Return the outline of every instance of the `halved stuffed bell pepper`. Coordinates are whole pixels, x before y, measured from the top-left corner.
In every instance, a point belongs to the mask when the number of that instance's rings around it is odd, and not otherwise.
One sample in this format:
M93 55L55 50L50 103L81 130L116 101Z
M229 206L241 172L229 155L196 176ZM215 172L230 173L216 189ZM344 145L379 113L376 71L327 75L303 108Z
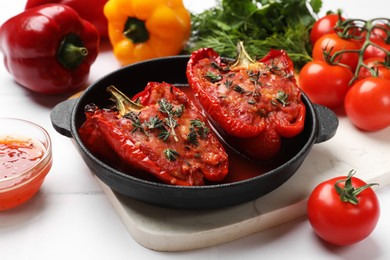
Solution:
M188 63L186 72L189 84L198 100L220 134L234 149L251 158L263 160L270 160L275 158L280 152L282 148L283 138L290 138L299 134L304 128L306 110L301 98L301 92L297 86L292 62L286 53L281 50L272 50L262 59L258 61L253 60L246 52L241 41L238 45L238 58L233 62L229 62L223 59L211 48L203 48L193 52Z
M181 90L167 83L152 83L148 84L144 90L138 94L131 100L113 86L107 88L116 104L115 109L101 109L94 105L88 105L85 112L87 119L79 130L80 136L84 143L93 153L107 161L122 164L133 169L139 169L151 174L161 181L172 185L193 186L205 184L205 180L212 181L221 181L228 172L228 157L222 145L209 127L205 117Z

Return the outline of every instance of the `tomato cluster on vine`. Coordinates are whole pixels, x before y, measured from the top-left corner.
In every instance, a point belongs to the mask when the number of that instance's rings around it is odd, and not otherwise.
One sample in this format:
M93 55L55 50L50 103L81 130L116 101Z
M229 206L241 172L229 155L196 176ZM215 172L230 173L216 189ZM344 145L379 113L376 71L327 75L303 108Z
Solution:
M390 18L377 18L369 20L357 19L346 19L339 14L328 14L315 22L310 33L310 39L312 46L312 61L308 62L301 70L298 78L300 88L310 98L313 103L324 105L332 109L343 107L347 116L356 127L366 131L377 131L390 126Z

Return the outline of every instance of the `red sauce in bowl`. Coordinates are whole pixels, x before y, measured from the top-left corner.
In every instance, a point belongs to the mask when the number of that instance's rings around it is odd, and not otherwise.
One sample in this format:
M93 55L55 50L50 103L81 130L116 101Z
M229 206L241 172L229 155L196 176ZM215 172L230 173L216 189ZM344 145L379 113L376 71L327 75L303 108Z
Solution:
M31 140L22 140L7 139L3 140L0 140L0 179L6 179L25 171L31 168L41 160L44 153L44 148L38 143Z
M52 165L51 144L50 139L46 132L42 132L43 138L39 138L21 137L18 133L13 136L9 134L0 136L0 211L13 208L29 200L40 188L44 180ZM28 133L28 129L24 130ZM39 127L34 125L35 128Z

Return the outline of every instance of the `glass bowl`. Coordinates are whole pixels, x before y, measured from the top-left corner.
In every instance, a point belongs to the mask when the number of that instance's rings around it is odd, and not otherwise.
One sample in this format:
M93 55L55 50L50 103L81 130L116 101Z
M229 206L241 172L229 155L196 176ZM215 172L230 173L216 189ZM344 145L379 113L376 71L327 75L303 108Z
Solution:
M13 118L0 118L0 211L7 210L19 206L34 196L40 188L46 176L50 170L52 165L52 146L50 137L46 130L40 126L34 123L25 120Z

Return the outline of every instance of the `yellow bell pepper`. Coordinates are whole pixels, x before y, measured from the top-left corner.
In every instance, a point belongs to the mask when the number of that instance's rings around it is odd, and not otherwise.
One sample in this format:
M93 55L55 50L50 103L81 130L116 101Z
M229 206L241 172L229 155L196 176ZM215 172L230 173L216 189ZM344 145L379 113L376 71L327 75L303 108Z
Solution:
M187 42L190 36L191 26L190 15L188 11L184 6L182 0L110 0L105 4L104 13L108 21L108 32L110 41L113 47L114 54L118 61L123 65L127 65L136 62L148 59L179 54Z

